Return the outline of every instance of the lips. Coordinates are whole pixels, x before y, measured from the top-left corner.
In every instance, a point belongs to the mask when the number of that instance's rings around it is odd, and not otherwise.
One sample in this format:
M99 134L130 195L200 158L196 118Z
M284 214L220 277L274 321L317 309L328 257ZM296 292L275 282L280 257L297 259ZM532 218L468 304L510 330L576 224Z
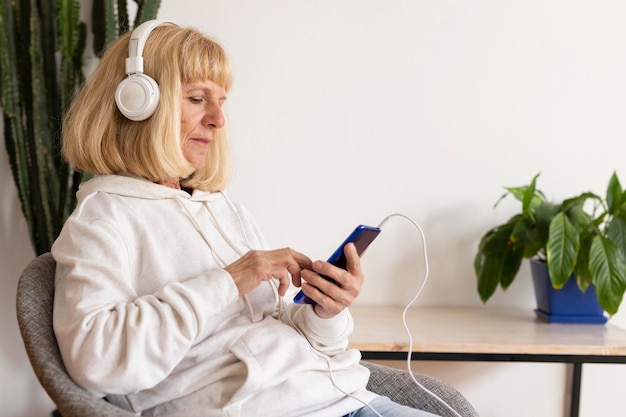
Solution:
M212 139L208 138L198 138L194 137L196 138L190 138L190 140L199 144L205 145L209 145L211 143Z

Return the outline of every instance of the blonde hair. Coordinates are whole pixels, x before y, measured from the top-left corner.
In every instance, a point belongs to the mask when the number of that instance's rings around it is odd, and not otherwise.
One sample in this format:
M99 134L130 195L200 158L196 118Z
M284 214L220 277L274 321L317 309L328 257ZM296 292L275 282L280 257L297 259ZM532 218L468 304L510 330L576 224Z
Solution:
M226 125L216 131L203 168L194 172L193 166L185 159L181 147L181 117L182 83L208 79L229 91L232 83L232 75L228 58L220 45L193 28L184 28L174 25L163 25L155 28L148 37L143 51L144 72L158 83L160 91L160 99L155 113L145 121L132 121L124 117L117 108L114 97L117 84L125 78L125 60L128 56L129 33L124 34L105 51L96 69L74 99L64 119L62 137L62 152L68 162L78 170L95 174L134 174L155 182L175 178L183 178L182 185L208 191L219 191L224 189L230 178L231 159Z

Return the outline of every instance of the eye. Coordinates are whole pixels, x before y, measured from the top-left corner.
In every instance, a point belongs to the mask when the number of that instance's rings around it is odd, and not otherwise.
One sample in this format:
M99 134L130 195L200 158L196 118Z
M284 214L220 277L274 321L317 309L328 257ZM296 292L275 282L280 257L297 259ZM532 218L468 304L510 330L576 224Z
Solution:
M191 103L195 104L199 104L203 103L204 99L201 97L189 97L187 98Z

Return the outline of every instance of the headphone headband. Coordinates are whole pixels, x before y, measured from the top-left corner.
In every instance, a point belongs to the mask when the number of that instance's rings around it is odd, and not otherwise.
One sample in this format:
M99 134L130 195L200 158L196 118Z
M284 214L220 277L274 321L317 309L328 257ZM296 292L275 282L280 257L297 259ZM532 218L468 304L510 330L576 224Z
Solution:
M130 37L129 46L129 56L125 61L126 74L143 73L143 59L142 55L145 44L151 32L157 27L163 25L171 25L172 22L161 20L151 20L143 23L133 30Z

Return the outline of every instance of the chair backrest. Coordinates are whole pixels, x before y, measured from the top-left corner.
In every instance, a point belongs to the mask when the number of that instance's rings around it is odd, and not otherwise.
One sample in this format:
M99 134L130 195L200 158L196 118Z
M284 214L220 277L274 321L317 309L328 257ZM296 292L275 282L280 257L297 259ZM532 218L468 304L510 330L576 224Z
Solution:
M51 254L47 253L37 257L25 268L18 282L16 306L18 323L27 353L32 367L40 383L57 406L62 417L96 416L109 417L130 417L136 415L111 404L77 385L71 378L65 369L54 333L52 323L55 272L56 264Z

